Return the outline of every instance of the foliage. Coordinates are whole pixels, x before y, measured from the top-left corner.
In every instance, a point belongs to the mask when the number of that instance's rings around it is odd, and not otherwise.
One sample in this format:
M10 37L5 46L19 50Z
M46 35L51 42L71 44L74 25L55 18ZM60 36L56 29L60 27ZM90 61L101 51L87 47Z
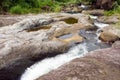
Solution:
M54 12L58 12L61 11L62 7L63 6L57 5L55 5L53 9Z
M15 6L10 9L11 14L12 13L17 14L21 14L28 13L28 10L27 9L20 6L21 5L17 5Z
M118 2L115 2L112 10L106 11L105 10L105 15L110 16L114 14L120 14L120 4L119 6ZM118 0L118 1L119 1L120 0Z
M0 12L8 12L18 14L33 13L45 12L49 12L52 11L57 12L61 11L63 5L70 4L78 4L82 2L83 3L87 3L91 4L93 2L97 0L0 0ZM106 12L106 14L110 15L116 12L119 12L119 10L118 6L117 7L115 3L115 9L114 7L113 11ZM117 5L119 5L120 5L120 0L115 0L117 1ZM118 10L115 10L116 9Z
M117 2L120 6L120 0L117 0Z

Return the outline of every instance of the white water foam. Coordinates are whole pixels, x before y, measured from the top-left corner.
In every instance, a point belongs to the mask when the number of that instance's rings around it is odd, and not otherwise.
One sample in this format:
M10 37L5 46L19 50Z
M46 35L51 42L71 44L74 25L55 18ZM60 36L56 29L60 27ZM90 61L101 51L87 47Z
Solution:
M99 17L97 16L90 15L89 17L92 19L97 19Z
M98 29L96 32L97 36L97 42L100 43L102 41L98 39L101 33L101 30L105 27L109 26L109 24L102 23L97 21L94 21L94 25L99 28Z
M95 26L101 29L103 29L105 27L109 26L109 24L107 24L95 21L94 24Z
M45 59L33 65L29 68L27 68L27 69L23 75L22 75L20 80L34 80L43 75L46 74L51 71L58 68L59 67L64 64L78 57L82 57L82 56L89 51L85 50L87 49L86 46L85 42L84 44L79 44L79 45L72 48L66 53L58 55L54 57Z
M78 6L79 8L86 9L88 8L88 6L81 4L81 6Z

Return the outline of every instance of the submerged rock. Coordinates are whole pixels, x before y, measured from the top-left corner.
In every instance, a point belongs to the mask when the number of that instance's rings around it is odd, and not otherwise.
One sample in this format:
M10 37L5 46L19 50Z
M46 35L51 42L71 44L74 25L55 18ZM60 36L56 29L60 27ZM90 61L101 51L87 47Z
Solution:
M79 58L75 59L68 63L67 63L64 65L55 70L52 71L45 75L44 75L37 79L38 80L86 80L84 79L93 80L119 80L120 73L119 69L120 71L120 41L119 41L115 43L114 43L112 48L102 49L94 51L93 51L89 53L85 56L83 58Z
M64 39L63 38L64 41L69 43L74 42L75 43L79 43L83 41L83 39L80 35L76 33L76 35L75 33L72 37Z

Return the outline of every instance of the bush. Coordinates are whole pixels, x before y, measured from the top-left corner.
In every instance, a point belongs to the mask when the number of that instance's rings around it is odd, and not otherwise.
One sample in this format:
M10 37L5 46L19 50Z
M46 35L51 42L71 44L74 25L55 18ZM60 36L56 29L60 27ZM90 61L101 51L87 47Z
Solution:
M83 3L88 4L86 3L90 4L96 0L1 0L0 5L0 10L3 11L7 12L10 11L11 13L20 14L28 13L29 12L34 13L38 13L43 11L44 12L48 12L52 11L57 12L61 11L62 6L69 4L78 4L82 2ZM110 16L112 12L113 14L113 11L109 11L110 12L106 12L106 14L110 14ZM116 0L118 6L119 4L120 6L120 0ZM116 7L118 11L117 12L119 12L119 10L116 6L114 6L114 10L115 9L116 9ZM115 12L116 12L115 10L114 11Z
M115 1L115 3L113 5L113 9L108 11L105 11L105 15L110 16L114 14L120 14L120 0L119 0Z
M120 0L117 0L117 2L120 6Z
M120 6L119 6L115 8L114 9L109 11L105 11L105 14L106 16L110 16L114 14L120 14Z
M12 7L10 10L11 13L16 14L21 14L28 13L28 10L27 9L22 7L19 5Z
M29 13L40 13L42 11L41 8L30 8L32 9L28 9Z
M55 5L53 9L54 12L60 12L62 8L63 7L59 5Z

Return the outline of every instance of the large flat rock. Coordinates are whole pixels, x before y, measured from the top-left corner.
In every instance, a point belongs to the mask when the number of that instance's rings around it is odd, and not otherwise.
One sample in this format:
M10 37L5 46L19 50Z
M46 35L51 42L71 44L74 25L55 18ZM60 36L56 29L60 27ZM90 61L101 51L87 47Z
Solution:
M50 72L47 74L42 76L38 79L36 80L120 80L120 41L116 41L118 42L114 43L112 48L102 49L94 51L93 51L89 53L85 56L83 58L79 58L75 59L68 63L67 63L64 65L55 70Z
M58 13L50 13L48 14L31 15L25 16L27 17L23 16L19 17L17 15L16 19L19 18L17 23L15 23L12 25L5 26L0 28L0 68L1 68L12 62L17 59L26 58L32 59L35 58L39 58L41 59L49 56L53 56L66 51L68 49L69 43L67 43L63 40L59 40L57 39L55 40L53 39L57 37L55 36L54 36L57 31L66 29L67 30L68 30L70 34L74 28L73 27L77 27L72 24L68 24L64 22L64 19L74 18L78 20L78 22L76 23L74 24L79 24L83 28L90 26L91 28L92 24L90 24L88 20L89 16L88 15L80 14L76 14ZM76 28L75 28L75 32L76 31L82 28L78 28L80 27ZM67 34L68 33L64 33L60 32L61 35ZM62 22L63 24L59 23ZM70 32L69 30L70 28ZM48 26L50 27L47 27Z

